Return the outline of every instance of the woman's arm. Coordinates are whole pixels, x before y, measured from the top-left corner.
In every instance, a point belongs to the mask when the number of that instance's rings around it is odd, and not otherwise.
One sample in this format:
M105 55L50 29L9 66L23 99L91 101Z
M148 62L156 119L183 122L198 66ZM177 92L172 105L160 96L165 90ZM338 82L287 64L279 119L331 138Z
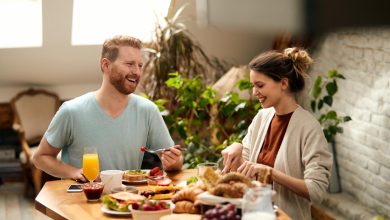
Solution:
M239 172L250 178L254 178L258 175L260 175L267 172L263 172L266 170L271 171L267 173L272 173L272 180L277 183L287 188L292 191L298 195L303 197L309 200L310 202L310 197L308 189L304 180L293 177L290 176L285 174L280 171L266 165L247 161L246 161L236 170Z
M273 168L272 171L272 180L277 183L287 188L292 191L298 195L307 199L310 201L310 197L308 189L304 180L292 177L285 174Z

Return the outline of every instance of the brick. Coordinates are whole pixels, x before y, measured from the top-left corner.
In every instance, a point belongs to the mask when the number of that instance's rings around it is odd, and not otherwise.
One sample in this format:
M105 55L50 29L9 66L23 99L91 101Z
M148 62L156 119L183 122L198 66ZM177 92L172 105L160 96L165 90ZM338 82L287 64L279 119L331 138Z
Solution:
M375 187L369 186L367 186L366 191L368 195L372 196L375 200L383 202L386 202L387 199L386 195L386 191L379 189Z
M387 103L383 104L381 109L379 110L382 112L387 116L390 116L390 103Z
M385 191L390 192L390 182L385 179L382 177L378 175L372 175L372 184L376 187L380 189L383 189Z
M366 139L365 144L368 146L372 147L376 149L381 149L381 152L388 152L388 149L389 145L386 141L382 140L377 137L367 136Z
M386 129L384 128L379 131L379 135L378 137L383 140L390 140L390 127L389 125L389 129Z
M385 166L381 166L380 169L380 175L387 180L390 181L390 168L388 168ZM388 162L389 164L390 162L390 161Z
M380 166L378 162L374 161L373 162L370 158L367 162L368 170L372 172L374 174L379 174Z
M385 155L379 152L377 152L375 157L374 157L378 163L382 165L388 167L386 168L390 168L390 155Z
M385 115L372 114L371 119L371 120L373 123L382 127L390 127L390 117Z
M376 78L374 82L373 86L375 89L373 90L380 89L384 89L389 88L390 82L390 77L379 77L381 78Z

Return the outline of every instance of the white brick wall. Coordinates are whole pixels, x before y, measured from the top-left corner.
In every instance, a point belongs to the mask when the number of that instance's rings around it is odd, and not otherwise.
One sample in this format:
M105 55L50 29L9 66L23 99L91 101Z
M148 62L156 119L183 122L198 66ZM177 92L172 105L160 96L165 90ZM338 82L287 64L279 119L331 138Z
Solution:
M390 217L390 29L370 29L348 30L327 35L313 55L315 62L310 74L326 73L329 69L336 69L345 76L347 80L339 80L339 92L336 94L333 107L342 115L350 115L353 120L343 125L344 133L338 135L336 139L337 157L342 187L343 191L349 194L365 205L379 214Z

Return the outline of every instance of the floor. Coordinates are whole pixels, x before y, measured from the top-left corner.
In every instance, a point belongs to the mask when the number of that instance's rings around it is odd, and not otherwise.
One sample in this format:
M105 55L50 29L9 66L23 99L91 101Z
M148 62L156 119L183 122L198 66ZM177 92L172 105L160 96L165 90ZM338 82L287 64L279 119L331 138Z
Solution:
M34 204L34 198L32 195L27 197L23 196L24 188L23 182L16 182L14 181L10 182L6 181L0 185L0 219L25 220L44 220L51 219L35 209Z

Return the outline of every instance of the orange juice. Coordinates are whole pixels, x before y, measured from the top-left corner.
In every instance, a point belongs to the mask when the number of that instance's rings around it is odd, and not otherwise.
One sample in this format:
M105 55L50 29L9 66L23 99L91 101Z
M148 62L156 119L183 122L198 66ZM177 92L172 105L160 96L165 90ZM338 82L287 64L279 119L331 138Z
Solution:
M99 163L98 154L84 154L83 157L83 173L86 178L90 181L92 181L96 179L99 173Z

